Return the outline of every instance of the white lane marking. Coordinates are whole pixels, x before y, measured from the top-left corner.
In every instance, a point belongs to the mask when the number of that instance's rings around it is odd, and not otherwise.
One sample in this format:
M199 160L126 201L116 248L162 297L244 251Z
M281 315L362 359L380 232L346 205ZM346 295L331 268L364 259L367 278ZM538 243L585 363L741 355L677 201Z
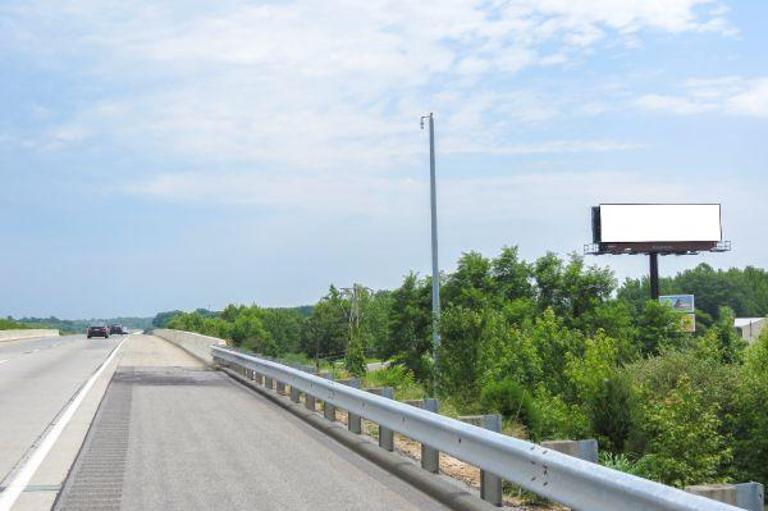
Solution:
M37 447L11 481L0 495L0 511L10 511L19 496L27 486L37 470L73 416L79 406L96 381L117 354L124 342L128 340L130 335L121 341L108 357L82 387L63 412L54 422Z

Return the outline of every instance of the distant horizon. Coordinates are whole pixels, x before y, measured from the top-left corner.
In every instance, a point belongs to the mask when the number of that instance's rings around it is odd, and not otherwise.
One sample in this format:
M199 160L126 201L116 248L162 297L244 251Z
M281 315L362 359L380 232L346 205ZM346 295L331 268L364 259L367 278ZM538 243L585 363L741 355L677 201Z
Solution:
M261 303L257 300L237 301L229 301L218 306L204 305L184 308L172 307L143 315L118 313L113 315L85 317L62 317L54 314L42 315L29 314L16 316L0 313L0 317L11 317L15 320L19 321L25 318L34 319L44 319L53 318L64 321L96 321L122 318L153 319L157 314L178 310L182 312L193 312L197 310L206 310L212 312L220 312L229 305L255 305L266 308L283 308L292 309L306 307L313 307L322 297L326 295L331 285L341 286L337 284L330 284L314 301L300 304L286 304L278 305ZM744 270L747 266L767 270L768 269L757 265L752 265L720 267L702 261L685 267L671 274L660 274L661 279L672 278L687 270L691 270L702 264L709 264L713 269L726 271L732 269ZM621 288L627 278L632 279L642 279L648 276L647 272L636 276L628 276L624 278L617 278L617 287ZM610 266L590 263L590 259L597 260L602 258L619 257L625 256L602 256L594 257L584 256L585 262L588 266L594 264L603 268ZM692 254L692 256L666 256L661 258L661 266L665 259L690 258L700 257ZM641 255L625 257L639 258L647 265L647 258ZM375 290L393 290L400 286L401 282L391 288L378 288ZM425 272L419 272L419 277L429 277ZM482 254L487 257L493 257L497 254ZM562 253L557 255L563 257ZM356 282L362 284L366 282Z

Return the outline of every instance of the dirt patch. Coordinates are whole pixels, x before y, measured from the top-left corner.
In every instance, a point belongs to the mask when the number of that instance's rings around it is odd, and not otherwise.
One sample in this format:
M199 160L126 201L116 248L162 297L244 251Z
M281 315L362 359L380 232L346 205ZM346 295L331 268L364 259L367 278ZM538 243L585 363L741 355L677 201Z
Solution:
M480 485L480 469L445 453L440 453L440 473L462 482L468 486L479 491ZM514 495L524 493L515 489L511 487L505 488L504 501L505 506L509 506L524 511L562 511L568 509L549 503L531 503L531 498L523 495ZM399 453L417 461L421 461L421 444L409 438L399 434L395 434L395 449ZM362 419L362 433L378 440L378 425L364 419ZM347 411L337 409L336 414L337 421L346 425L348 421Z

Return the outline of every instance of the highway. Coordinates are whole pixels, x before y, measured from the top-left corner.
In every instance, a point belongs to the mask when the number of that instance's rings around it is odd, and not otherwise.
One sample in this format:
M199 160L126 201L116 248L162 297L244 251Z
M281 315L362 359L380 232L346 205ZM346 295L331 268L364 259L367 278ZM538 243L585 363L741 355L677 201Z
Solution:
M0 342L0 424L0 481L4 482L12 470L24 457L35 442L86 380L106 358L119 341L119 337L87 340L84 335L76 335L28 340Z
M133 334L119 349L102 389L94 387L92 424L83 437L64 434L37 472L59 474L42 485L31 484L12 509L50 509L58 492L54 509L145 510L201 509L328 510L437 510L446 508L411 486L349 450L285 410L219 372L208 370L184 351L157 337ZM3 475L8 474L85 380L105 361L122 338L87 340L80 336L0 344L0 386L0 438ZM50 471L46 466L69 450L71 471ZM46 495L34 495L35 487L54 488Z

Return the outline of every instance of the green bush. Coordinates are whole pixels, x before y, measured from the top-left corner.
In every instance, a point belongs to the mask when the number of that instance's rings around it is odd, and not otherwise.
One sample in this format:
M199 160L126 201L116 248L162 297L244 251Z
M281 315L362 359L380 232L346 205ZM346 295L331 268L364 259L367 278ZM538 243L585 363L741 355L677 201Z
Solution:
M637 399L629 378L626 374L615 370L610 376L602 380L592 396L590 396L586 403L592 431L597 438L600 448L612 452L622 452L636 424Z
M541 421L535 400L529 391L519 383L511 379L488 383L481 389L480 400L481 405L486 412L498 412L505 418L524 424L533 438L538 437L541 426Z
M646 475L642 473L640 467L638 467L637 462L627 455L622 453L613 453L606 451L599 451L599 463L603 466L626 473L643 477Z
M722 468L732 460L732 453L728 440L720 433L721 422L718 416L719 406L693 386L689 377L683 375L674 389L660 399L647 402L643 405L641 427L647 439L646 452L638 461L637 469L649 478L678 487L707 482L715 482L724 479Z
M585 410L579 405L566 403L560 396L554 395L543 385L538 385L534 391L535 405L538 410L540 422L539 440L556 439L575 439L588 437L590 433L590 422Z
M395 391L395 398L399 400L418 399L425 397L424 387L417 382L414 373L410 370L402 365L393 365L386 368L366 373L363 379L364 386L369 387L393 387Z

